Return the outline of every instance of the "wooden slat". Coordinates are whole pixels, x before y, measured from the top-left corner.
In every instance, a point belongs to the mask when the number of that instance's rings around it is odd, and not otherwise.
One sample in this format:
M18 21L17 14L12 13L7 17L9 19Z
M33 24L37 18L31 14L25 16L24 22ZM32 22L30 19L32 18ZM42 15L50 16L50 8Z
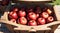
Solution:
M26 30L28 30L32 27L35 29L40 30L38 29L42 30L45 30L46 29L45 26L49 26L57 24L60 24L60 21L53 22L49 24L37 26L25 26L14 23L10 21L8 21L0 20L0 22L1 22L12 25L19 27L14 29L17 30L22 30L26 28ZM42 28L43 26L44 28L45 29ZM48 27L47 30L49 29ZM10 22L10 23L9 24L9 22ZM21 28L22 27L24 28ZM28 28L27 29L27 27L28 27Z
M53 1L51 0L18 0L21 1Z
M0 32L0 33L4 33L5 32Z
M60 5L56 5L52 8L54 8L55 14L57 18L57 20L60 20Z
M0 18L0 22L12 25L20 27L22 26L26 26L26 25L22 25L15 23L14 23L11 21L1 20ZM50 26L58 24L60 24L60 21L55 21L53 22L48 24L37 26L38 27L42 27L40 26L44 27L43 26L47 27L45 26ZM33 27L35 27L34 25ZM9 22L10 22L10 23L9 24ZM29 26L27 26L27 27L28 27Z

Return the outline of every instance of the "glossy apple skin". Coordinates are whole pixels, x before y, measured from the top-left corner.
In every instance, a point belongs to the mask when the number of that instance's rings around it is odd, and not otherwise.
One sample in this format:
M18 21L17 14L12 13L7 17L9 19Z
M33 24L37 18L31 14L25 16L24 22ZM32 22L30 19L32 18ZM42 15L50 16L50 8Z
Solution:
M18 23L23 25L27 24L27 19L25 17L21 17L18 19Z
M9 18L13 19L17 19L18 17L16 12L14 11L15 12L11 11L13 12L9 12L8 16L9 14Z
M54 21L54 18L51 16L50 15L47 19L48 22L50 22Z
M26 16L26 12L21 10L18 12L18 16L21 17L22 17Z
M43 18L48 18L49 16L50 15L46 12L43 12L42 15Z
M37 26L37 22L34 20L30 20L28 23L29 26Z
M39 19L38 17L38 24L41 25L45 24L46 22L44 18L40 17Z
M30 12L28 15L28 17L32 20L36 20L37 17L35 13L34 12Z
M18 8L13 8L13 11L18 11Z
M39 14L36 14L37 18L39 17Z

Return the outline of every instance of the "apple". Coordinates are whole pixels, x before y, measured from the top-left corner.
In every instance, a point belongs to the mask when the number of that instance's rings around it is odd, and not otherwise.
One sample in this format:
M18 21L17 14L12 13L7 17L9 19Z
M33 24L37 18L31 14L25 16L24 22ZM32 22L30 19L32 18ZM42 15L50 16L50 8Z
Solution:
M46 23L45 19L41 17L39 19L38 17L38 21L37 19L39 25L42 25Z
M48 22L50 22L54 21L54 18L51 16L50 15L47 19Z
M39 14L36 14L37 18L39 17Z
M18 23L23 25L27 24L27 19L25 17L21 17L18 19Z
M37 26L37 22L34 20L30 20L28 23L29 26Z
M50 14L53 12L49 9L47 9L47 13Z
M26 16L26 12L21 10L18 12L19 17L23 17Z
M13 11L18 11L18 8L13 8Z
M10 19L10 21L15 22L17 20L15 19Z
M36 20L37 17L35 13L34 12L30 12L29 14L28 12L28 17L32 20Z
M43 18L48 18L49 16L50 15L46 12L43 12L42 15Z
M9 18L13 19L17 19L18 17L16 12L14 11L15 12L11 11L13 12L9 12L8 16L9 14Z

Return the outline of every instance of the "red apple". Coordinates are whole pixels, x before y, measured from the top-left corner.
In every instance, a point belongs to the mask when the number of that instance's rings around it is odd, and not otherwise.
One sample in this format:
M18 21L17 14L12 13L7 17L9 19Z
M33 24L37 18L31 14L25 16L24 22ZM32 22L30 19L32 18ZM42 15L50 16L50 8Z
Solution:
M42 15L43 18L48 18L49 14L47 12L43 12Z
M27 19L25 17L21 17L18 19L18 23L23 25L27 24Z
M8 12L9 15L12 15L13 12Z
M39 18L38 19L38 24L42 25L46 23L45 19L41 17Z
M53 12L49 9L47 9L47 13L50 14Z
M32 20L31 19L28 23L29 26L37 26L37 25L36 21Z
M26 12L21 10L18 12L18 14L21 18L22 17L26 16Z
M18 11L18 8L14 8L13 11Z
M39 14L36 14L37 18L39 17Z
M17 19L12 19L9 21L15 22L16 20Z
M49 22L51 22L55 19L51 16L49 16L47 20Z
M17 13L12 11L12 12L9 13L9 18L13 19L17 19L18 18Z
M30 12L28 15L28 17L32 20L36 20L36 18L37 18L35 13L34 12Z

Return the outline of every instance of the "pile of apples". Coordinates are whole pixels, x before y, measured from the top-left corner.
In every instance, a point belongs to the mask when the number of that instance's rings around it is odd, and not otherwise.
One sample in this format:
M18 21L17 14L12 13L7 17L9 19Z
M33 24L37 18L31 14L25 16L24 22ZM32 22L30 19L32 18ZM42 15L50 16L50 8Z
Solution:
M15 22L15 20L17 24L19 24L31 26L43 25L51 22L55 20L54 19L52 15L51 17L52 11L50 9L46 9L46 11L41 11L40 7L37 7L35 11L33 8L26 9L22 8L23 9L13 8L11 12L9 12L8 16L10 17L8 17L10 21Z

